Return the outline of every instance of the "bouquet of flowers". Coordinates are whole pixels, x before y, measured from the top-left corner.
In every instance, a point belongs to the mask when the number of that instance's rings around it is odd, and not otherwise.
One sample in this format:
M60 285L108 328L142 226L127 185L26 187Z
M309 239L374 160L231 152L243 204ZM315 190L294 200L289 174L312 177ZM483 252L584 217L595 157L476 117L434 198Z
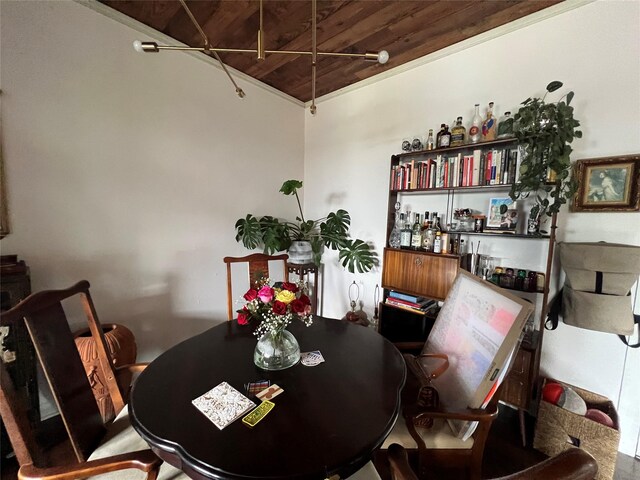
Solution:
M237 311L239 325L245 325L254 320L260 322L253 334L260 338L267 332L277 333L285 329L293 320L298 319L308 326L312 325L311 304L304 283L277 282L271 287L269 278L263 278L255 284L255 288L250 288L243 296L247 302L242 309Z

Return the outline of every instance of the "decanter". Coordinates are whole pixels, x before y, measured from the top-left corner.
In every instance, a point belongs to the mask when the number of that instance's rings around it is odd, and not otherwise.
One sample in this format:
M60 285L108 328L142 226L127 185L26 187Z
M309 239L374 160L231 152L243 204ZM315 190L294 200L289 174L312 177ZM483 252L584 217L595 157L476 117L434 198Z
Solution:
M400 239L401 231L403 227L402 222L401 215L399 212L401 204L398 201L395 205L395 219L394 226L390 234L389 241L389 246L392 248L400 248L400 243L401 245Z

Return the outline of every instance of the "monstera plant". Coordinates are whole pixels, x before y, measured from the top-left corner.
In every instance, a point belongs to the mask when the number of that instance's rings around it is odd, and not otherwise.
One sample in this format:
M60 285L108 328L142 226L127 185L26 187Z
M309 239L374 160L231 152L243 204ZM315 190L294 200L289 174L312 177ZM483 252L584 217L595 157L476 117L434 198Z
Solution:
M582 138L582 132L576 128L581 125L574 117L574 108L570 105L575 93L570 91L556 102L545 103L546 95L557 90L563 86L562 82L554 81L547 85L545 95L541 98L527 98L514 116L514 133L522 149L522 156L518 182L511 186L510 197L514 200L532 195L535 201L530 213L531 218L538 219L545 214L552 217L577 191L577 182L571 175L570 155L572 151L571 143L575 138Z
M297 201L300 215L294 221L282 220L272 216L263 216L258 218L250 213L236 222L236 241L241 242L248 249L262 248L265 253L270 255L276 252L288 250L294 241L309 241L313 254L313 262L319 265L323 248L327 248L338 251L341 264L351 272L368 272L376 262L375 252L367 243L360 239L352 239L349 234L350 216L346 210L340 209L316 220L306 220L303 214L297 190L303 187L302 181L296 180L286 180L279 191L286 195L294 195Z

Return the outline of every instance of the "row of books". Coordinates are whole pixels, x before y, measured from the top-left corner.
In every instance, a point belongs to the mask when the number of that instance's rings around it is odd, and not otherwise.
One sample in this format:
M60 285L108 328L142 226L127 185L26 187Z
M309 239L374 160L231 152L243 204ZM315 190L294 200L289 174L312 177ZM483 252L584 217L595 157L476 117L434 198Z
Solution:
M462 155L462 153L452 156L439 155L422 161L413 159L392 167L390 184L392 190L404 190L438 188L464 187L511 184L518 182L520 162L520 154L517 148L509 149L494 149L483 151L479 149L474 150L472 155Z
M437 307L437 301L425 298L393 291L390 291L385 301L385 303L392 306L402 308L417 313L424 314Z

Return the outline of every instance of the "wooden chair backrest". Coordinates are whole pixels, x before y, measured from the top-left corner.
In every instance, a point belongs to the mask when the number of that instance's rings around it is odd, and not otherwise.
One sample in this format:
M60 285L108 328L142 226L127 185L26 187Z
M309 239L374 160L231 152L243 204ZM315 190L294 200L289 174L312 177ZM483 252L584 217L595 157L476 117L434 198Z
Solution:
M26 465L43 462L44 458L44 452L38 448L29 420L27 412L27 402L17 393L8 370L5 366L4 362L0 361L0 415L4 424L12 445L13 450L20 465Z
M283 254L274 256L270 256L265 254L251 254L251 255L240 257L224 257L223 261L226 263L227 271L227 295L228 317L229 322L234 318L232 283L231 263L248 263L248 284L247 289L251 287L263 277L269 277L269 261L281 261L284 274L284 281L288 281L288 271L287 266L288 254Z
M99 443L106 430L72 334L61 301L78 294L86 315L90 331L95 341L99 361L108 390L117 413L124 407L124 400L117 384L114 369L89 291L89 283L84 280L67 289L44 291L33 294L11 309L2 313L2 325L9 325L24 321L46 378L66 429L78 461L85 461ZM29 443L19 429L12 432L8 429L12 444L16 442L24 445L27 450ZM4 391L5 387L3 382L3 395L10 398L12 393Z

